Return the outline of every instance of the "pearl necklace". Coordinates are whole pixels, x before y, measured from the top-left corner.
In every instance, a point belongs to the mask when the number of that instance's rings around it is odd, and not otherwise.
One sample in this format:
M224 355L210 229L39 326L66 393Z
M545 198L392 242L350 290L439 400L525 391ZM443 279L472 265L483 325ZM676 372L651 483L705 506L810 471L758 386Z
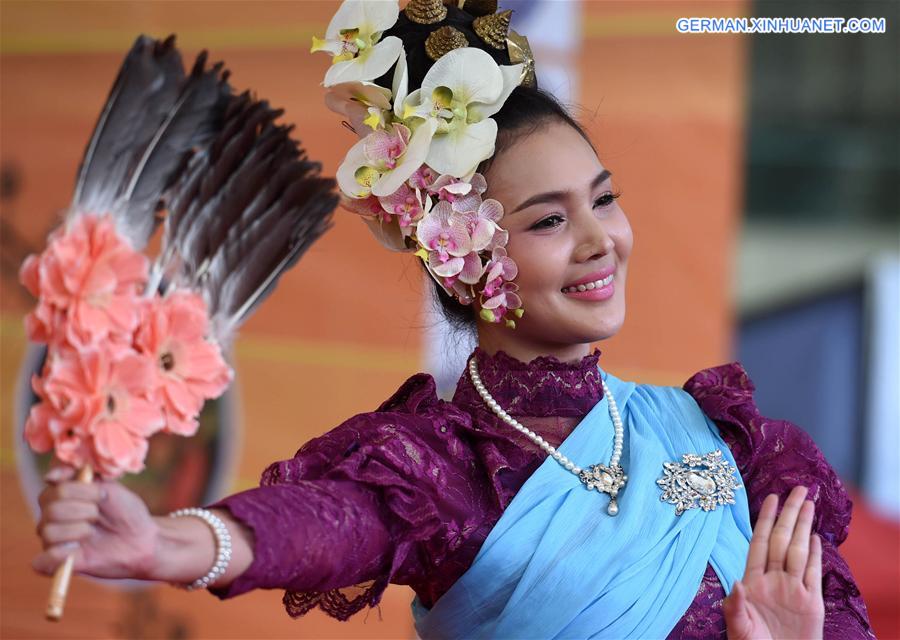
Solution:
M539 435L523 425L505 411L487 390L479 375L474 355L468 362L468 372L475 389L492 412L509 425L526 436L556 460L564 468L578 477L588 490L595 489L599 492L610 494L610 501L607 511L609 515L615 516L618 512L617 495L627 480L627 476L619 465L622 450L624 431L616 402L605 381L601 378L602 389L608 399L609 413L614 425L614 441L613 452L608 466L601 464L592 465L586 470L579 467Z

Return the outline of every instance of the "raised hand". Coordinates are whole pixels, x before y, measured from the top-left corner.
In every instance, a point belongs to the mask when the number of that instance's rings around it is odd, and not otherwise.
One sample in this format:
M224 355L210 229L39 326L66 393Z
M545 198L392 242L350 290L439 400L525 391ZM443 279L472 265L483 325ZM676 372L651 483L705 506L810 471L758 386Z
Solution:
M824 603L822 595L822 549L819 537L811 533L815 503L806 500L807 487L797 486L791 491L777 520L778 496L771 493L763 502L751 540L744 577L735 583L732 593L724 602L727 635L730 640L797 639L812 640L822 638L824 622Z
M43 551L32 560L32 567L39 572L50 576L67 556L74 553L74 572L105 578L148 578L153 566L158 527L143 501L135 494L115 481L82 483L72 480L72 470L58 466L47 475L50 483L40 495L41 517L36 530L43 543Z

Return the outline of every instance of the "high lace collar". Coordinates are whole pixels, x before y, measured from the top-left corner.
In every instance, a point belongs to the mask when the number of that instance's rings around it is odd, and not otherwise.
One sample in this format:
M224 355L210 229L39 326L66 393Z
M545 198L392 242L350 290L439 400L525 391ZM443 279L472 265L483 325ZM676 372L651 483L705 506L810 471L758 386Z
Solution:
M503 408L513 415L522 416L535 416L579 417L584 415L601 399L603 394L598 362L601 353L598 348L578 362L566 363L552 356L540 356L526 363L515 358L501 350L492 355L477 347L473 353L477 363L480 376L489 392ZM472 384L466 367L459 380L453 400L454 404L475 409L487 408Z

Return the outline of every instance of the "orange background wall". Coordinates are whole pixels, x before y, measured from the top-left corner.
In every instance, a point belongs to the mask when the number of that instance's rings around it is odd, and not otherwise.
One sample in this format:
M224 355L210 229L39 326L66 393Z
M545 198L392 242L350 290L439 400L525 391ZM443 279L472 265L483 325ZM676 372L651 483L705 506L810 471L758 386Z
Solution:
M605 164L612 169L637 238L629 270L628 318L621 334L603 346L605 366L622 376L663 384L680 384L698 369L729 361L734 315L730 302L732 267L741 198L746 40L733 36L679 36L674 19L687 15L737 15L745 9L743 2L587 2L583 3L583 45L573 72L581 75L580 116L591 132ZM332 176L353 138L323 106L321 83L328 60L307 53L312 34L322 35L338 2L4 2L2 6L2 108L0 126L2 163L14 163L24 175L20 196L2 214L37 249L69 199L79 158L125 51L140 31L160 37L175 31L187 63L202 46L228 63L236 89L250 87L284 109L306 149ZM253 486L266 463L292 455L301 443L360 411L371 410L421 366L421 271L407 258L381 251L353 216L339 211L335 228L306 256L244 330L236 348L243 444L232 490ZM48 581L30 572L28 561L39 550L30 515L21 497L13 454L12 394L25 346L20 321L30 302L18 288L8 262L22 260L24 248L3 246L2 346L2 544L0 548L0 637L14 638L172 637L181 628L189 637L218 638L359 637L412 638L408 588L391 586L380 609L341 624L315 613L294 622L283 613L279 593L254 592L223 604L206 594L187 594L164 586L129 593L77 578L61 626L43 622L41 614Z

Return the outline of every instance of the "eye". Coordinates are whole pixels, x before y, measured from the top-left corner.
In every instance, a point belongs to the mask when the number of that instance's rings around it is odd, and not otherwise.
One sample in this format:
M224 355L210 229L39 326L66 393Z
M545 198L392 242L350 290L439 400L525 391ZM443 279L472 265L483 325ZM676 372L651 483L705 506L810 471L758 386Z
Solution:
M556 213L547 216L533 225L529 230L536 230L554 228L565 222L565 216ZM594 208L610 206L622 194L618 193L606 192L594 201Z
M620 197L621 193L606 192L596 199L594 204L594 208L610 206L614 201Z
M551 229L555 227L559 226L559 223L551 224L544 224L549 223L553 220L558 220L563 221L566 219L557 213L553 213L555 214L550 215L536 223L530 228L535 229Z

